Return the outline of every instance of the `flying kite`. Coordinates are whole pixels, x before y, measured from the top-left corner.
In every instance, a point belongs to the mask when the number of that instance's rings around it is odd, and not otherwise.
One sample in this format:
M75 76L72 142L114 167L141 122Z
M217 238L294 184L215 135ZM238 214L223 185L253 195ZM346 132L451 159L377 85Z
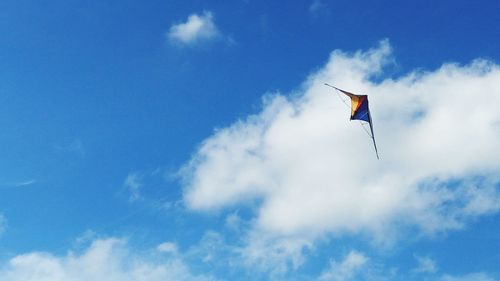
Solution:
M374 135L373 128L373 124L370 113L368 103L368 99L367 95L357 95L343 90L329 84L325 83L325 85L331 87L347 96L351 99L351 113L350 120L358 120L366 122L369 124L371 134L369 134L370 138L372 139L377 159L379 159L379 157Z

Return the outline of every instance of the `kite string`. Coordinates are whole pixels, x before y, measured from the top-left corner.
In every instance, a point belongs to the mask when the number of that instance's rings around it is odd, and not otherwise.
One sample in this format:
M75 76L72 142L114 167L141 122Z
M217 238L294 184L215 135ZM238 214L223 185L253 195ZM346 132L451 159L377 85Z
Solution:
M337 95L344 105L348 107L349 108L351 108L344 99L343 100L340 94L340 92L337 88L336 90L335 88Z
M359 121L359 122L363 129L367 134L370 138L374 138L373 137L366 128L364 123L361 121Z

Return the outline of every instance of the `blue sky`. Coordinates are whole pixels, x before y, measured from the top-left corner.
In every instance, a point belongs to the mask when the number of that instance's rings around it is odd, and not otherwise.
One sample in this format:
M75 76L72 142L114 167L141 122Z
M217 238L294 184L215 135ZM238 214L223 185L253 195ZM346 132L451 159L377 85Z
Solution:
M500 114L496 106L500 101L499 5L498 1L458 1L334 1L320 0L285 2L243 0L231 1L55 1L5 0L0 3L0 183L0 275L9 280L460 280L471 281L500 280L500 144ZM369 94L381 160L374 159L371 144L358 124L348 121L348 111L325 81L359 94Z

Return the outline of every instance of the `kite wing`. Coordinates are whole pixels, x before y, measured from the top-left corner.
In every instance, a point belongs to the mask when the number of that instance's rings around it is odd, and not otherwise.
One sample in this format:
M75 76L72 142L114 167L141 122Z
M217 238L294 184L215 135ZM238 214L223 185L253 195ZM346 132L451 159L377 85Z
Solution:
M351 98L351 113L350 120L359 120L364 121L369 123L370 127L371 135L370 137L372 138L377 158L378 160L379 157L373 130L373 124L370 113L368 103L368 99L367 95L357 95L343 90L330 85L325 83L325 85L332 87L346 95Z

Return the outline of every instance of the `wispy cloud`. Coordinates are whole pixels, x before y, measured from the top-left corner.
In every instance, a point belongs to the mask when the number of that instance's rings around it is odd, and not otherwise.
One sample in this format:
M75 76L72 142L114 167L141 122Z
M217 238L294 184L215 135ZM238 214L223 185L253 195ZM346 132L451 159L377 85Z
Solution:
M35 179L28 179L24 180L12 181L8 182L0 183L0 187L6 188L21 187L25 187L33 185L37 183L38 181Z
M130 194L129 199L131 201L135 201L141 198L140 192L143 185L141 181L141 177L139 173L135 172L133 173L129 173L125 179L124 182L124 187L128 190Z
M338 262L333 260L331 261L328 269L322 273L318 279L318 281L343 281L352 280L364 265L367 263L368 259L365 255L359 252L355 251L351 251L342 261Z
M395 264L386 264L379 260L373 260L364 254L355 250L351 250L345 257L338 259L332 259L329 264L316 279L318 281L326 281L333 280L337 281L360 280L422 280L445 281L491 281L496 280L486 273L482 272L465 273L461 275L438 274L435 261L427 257L416 257L419 264L416 270L407 271ZM420 275L425 273L425 276Z
M309 11L312 16L317 17L321 15L325 15L329 13L328 6L321 0L314 0L309 7Z
M3 235L3 232L4 234L7 228L7 220L5 216L1 213L0 214L0 236Z
M178 248L176 244L172 242L164 242L157 246L157 250L161 252L166 253L177 254L178 250Z
M413 272L418 273L433 273L437 272L437 266L435 261L429 257L415 256L415 258L417 262L417 267L413 269Z
M79 139L75 139L71 141L71 142L63 144L59 144L54 147L59 151L73 153L80 156L84 156L86 152L85 153L85 148L83 142Z
M306 254L314 248L310 239L298 236L283 236L277 237L265 231L252 230L244 236L244 246L238 249L239 257L244 265L257 271L266 272L274 276L285 276L288 272L297 270L303 265L306 260Z
M171 42L179 43L185 45L191 45L203 41L207 41L216 38L220 33L217 27L214 22L214 17L211 11L206 11L202 15L193 14L188 17L186 22L181 23L177 24L171 26L167 35Z
M499 112L495 106L500 103L500 67L492 62L477 60L465 66L449 63L436 70L425 72L415 71L396 79L387 79L374 84L369 78L381 74L386 63L392 60L391 47L386 40L374 49L352 53L334 51L326 65L304 82L301 94L290 98L278 93L266 96L262 112L223 128L204 141L189 163L181 171L184 176L184 201L189 209L204 211L218 210L257 201L254 210L253 227L249 231L259 235L248 235L248 253L259 253L259 245L280 245L274 240L282 237L287 250L278 253L287 253L299 262L302 248L307 248L319 237L330 234L341 235L368 234L378 242L388 244L395 243L401 228L416 230L417 235L428 235L461 228L471 219L498 212L500 208L500 194L495 186L500 180L497 172L500 167L500 158L491 152L500 150ZM331 89L324 86L325 81L360 94L369 94L376 133L382 158L379 162L375 157L370 141L356 123L346 121L350 113ZM489 103L478 102L478 95ZM269 237L266 243L263 237Z
M14 183L13 186L18 187L20 187L32 185L36 183L37 181L35 179L31 179L31 180L22 181Z
M94 240L97 236L97 233L94 231L90 229L88 229L75 239L76 244L80 245L83 244L84 244L90 241L90 242Z
M166 210L179 207L178 198L171 200L175 196L171 195L171 190L168 190L168 182L172 180L169 171L166 169L160 167L155 169L136 170L128 173L123 182L123 186L129 198L130 203L139 200L140 200L154 208Z
M458 276L446 275L441 278L440 281L494 281L496 280L486 274L481 272L477 273L474 273L461 276Z

